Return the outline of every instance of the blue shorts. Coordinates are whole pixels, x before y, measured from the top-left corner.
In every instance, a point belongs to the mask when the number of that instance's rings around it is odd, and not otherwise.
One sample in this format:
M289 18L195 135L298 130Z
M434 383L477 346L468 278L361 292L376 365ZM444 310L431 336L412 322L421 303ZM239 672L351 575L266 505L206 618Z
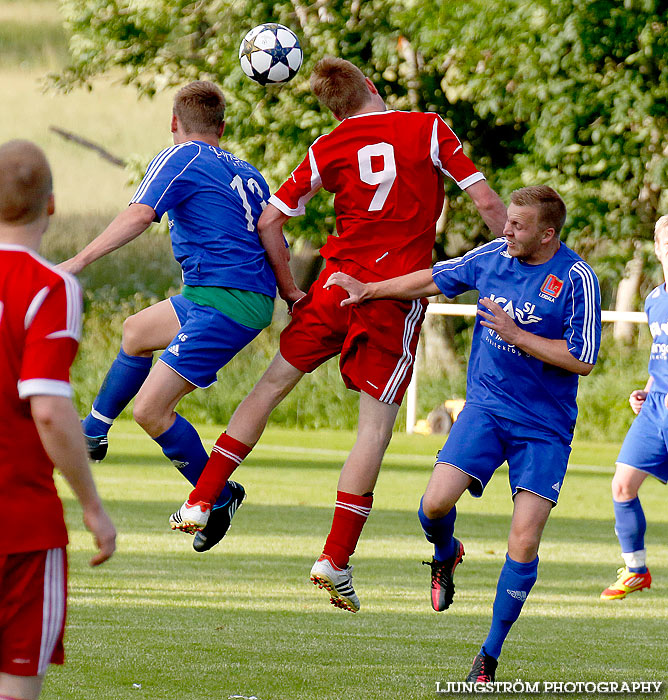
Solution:
M665 405L666 394L650 391L638 415L634 420L625 438L616 462L627 465L648 473L664 483L668 482L668 409Z
M166 364L182 377L199 388L206 388L216 381L217 372L260 333L260 329L249 328L235 321L214 308L198 304L187 299L180 294L169 298L181 326L180 330L159 359Z
M474 478L468 490L474 497L479 497L495 471L507 460L509 467L509 480L513 498L519 490L532 492L556 504L566 471L571 448L558 434L501 417L478 407L466 404L453 425L447 440L437 457L437 462L451 465Z

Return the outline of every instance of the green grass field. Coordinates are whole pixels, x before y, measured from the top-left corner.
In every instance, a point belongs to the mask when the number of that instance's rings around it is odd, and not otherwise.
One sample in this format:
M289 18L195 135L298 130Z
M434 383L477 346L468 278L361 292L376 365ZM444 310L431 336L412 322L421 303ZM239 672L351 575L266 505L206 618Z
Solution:
M350 432L269 430L237 475L249 493L229 536L210 553L198 554L191 549L191 537L168 530L167 517L183 500L189 489L151 441L129 422L119 422L112 431L110 456L94 469L101 492L120 533L115 557L96 571L87 566L93 544L81 523L79 507L61 482L70 532L70 599L66 666L51 669L43 693L44 700L143 699L192 700L255 696L258 700L436 698L436 682L462 681L488 628L497 576L502 563L511 507L506 470L497 473L483 499L462 498L456 531L468 550L463 565L457 569L455 602L447 613L435 614L429 604L429 569L419 564L432 554L420 531L415 511L441 438L394 435L376 491L374 508L353 561L362 610L356 615L330 607L327 596L308 582L308 573L329 529L338 470L355 437ZM657 482L647 482L641 493L649 524L647 538L654 588L621 601L601 603L597 596L612 581L620 561L613 529L609 484L617 446L579 442L575 447L560 502L545 531L538 582L501 655L497 680L628 681L666 680L663 649L668 611L668 549L665 492ZM218 436L219 428L209 425L201 429L208 446Z

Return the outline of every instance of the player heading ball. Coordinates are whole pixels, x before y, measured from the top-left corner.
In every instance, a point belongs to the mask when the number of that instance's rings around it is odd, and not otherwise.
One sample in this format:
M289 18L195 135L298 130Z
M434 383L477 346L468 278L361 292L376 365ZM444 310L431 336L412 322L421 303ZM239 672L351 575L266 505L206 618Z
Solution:
M327 56L314 67L310 82L315 95L341 123L332 131L317 138L291 176L271 198L259 222L261 236L281 246L284 225L290 218L302 215L309 200L321 189L333 192L337 234L329 236L321 251L327 267L306 294L296 288L285 258L275 270L280 296L294 302L291 322L281 335L280 351L256 386L238 407L225 433L220 437L200 480L181 511L184 517L196 502L212 503L233 471L251 450L259 438L273 409L303 377L331 357L340 355L340 370L345 386L360 393L358 439L343 466L339 480L333 522L323 550L311 570L311 581L326 590L333 605L356 613L361 605L352 584L349 562L372 507L373 490L401 401L410 380L420 328L424 316L425 300L383 300L344 309L339 303L345 296L342 290L324 288L329 275L339 270L367 281L377 281L426 268L431 262L437 222L444 204L444 178L451 179L470 196L493 233L500 236L506 216L505 205L464 152L458 138L438 114L390 111L373 83L352 62Z

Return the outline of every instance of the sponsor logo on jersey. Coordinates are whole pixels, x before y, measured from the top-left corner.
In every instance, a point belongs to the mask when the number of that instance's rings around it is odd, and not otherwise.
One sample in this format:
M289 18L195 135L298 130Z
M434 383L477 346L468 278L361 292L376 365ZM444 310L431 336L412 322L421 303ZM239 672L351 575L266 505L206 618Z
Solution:
M652 322L649 327L651 335L655 339L660 335L664 334L668 335L668 322L658 323L660 322Z
M506 313L514 320L523 325L527 325L541 321L542 317L535 315L536 305L529 302L519 302L519 304L513 304L513 302L505 297L490 294L489 299L499 304Z
M527 597L527 593L525 591L517 590L513 590L507 589L507 593L512 597L522 602L522 603L526 601Z
M652 343L650 357L651 360L664 360L668 359L668 343Z
M552 301L559 296L563 288L564 282L558 278L553 274L549 273L542 285L539 296L544 299Z
M225 160L234 164L238 166L246 166L249 164L244 161L231 153L225 151L221 149L217 149L216 147L209 145L209 150L220 160Z
M179 344L175 344L167 348L167 351L174 355L178 357L179 355Z
M188 335L184 333L179 333L177 336L177 337L181 342L185 342L188 338Z

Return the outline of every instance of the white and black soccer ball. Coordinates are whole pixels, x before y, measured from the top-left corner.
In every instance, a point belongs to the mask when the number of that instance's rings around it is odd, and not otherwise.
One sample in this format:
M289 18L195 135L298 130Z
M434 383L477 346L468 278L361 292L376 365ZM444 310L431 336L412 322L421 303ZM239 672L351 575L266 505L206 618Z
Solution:
M291 80L297 73L302 63L303 55L298 38L289 28L277 23L266 23L255 27L248 32L241 43L239 51L239 58L242 69L247 76L262 85L280 84Z

